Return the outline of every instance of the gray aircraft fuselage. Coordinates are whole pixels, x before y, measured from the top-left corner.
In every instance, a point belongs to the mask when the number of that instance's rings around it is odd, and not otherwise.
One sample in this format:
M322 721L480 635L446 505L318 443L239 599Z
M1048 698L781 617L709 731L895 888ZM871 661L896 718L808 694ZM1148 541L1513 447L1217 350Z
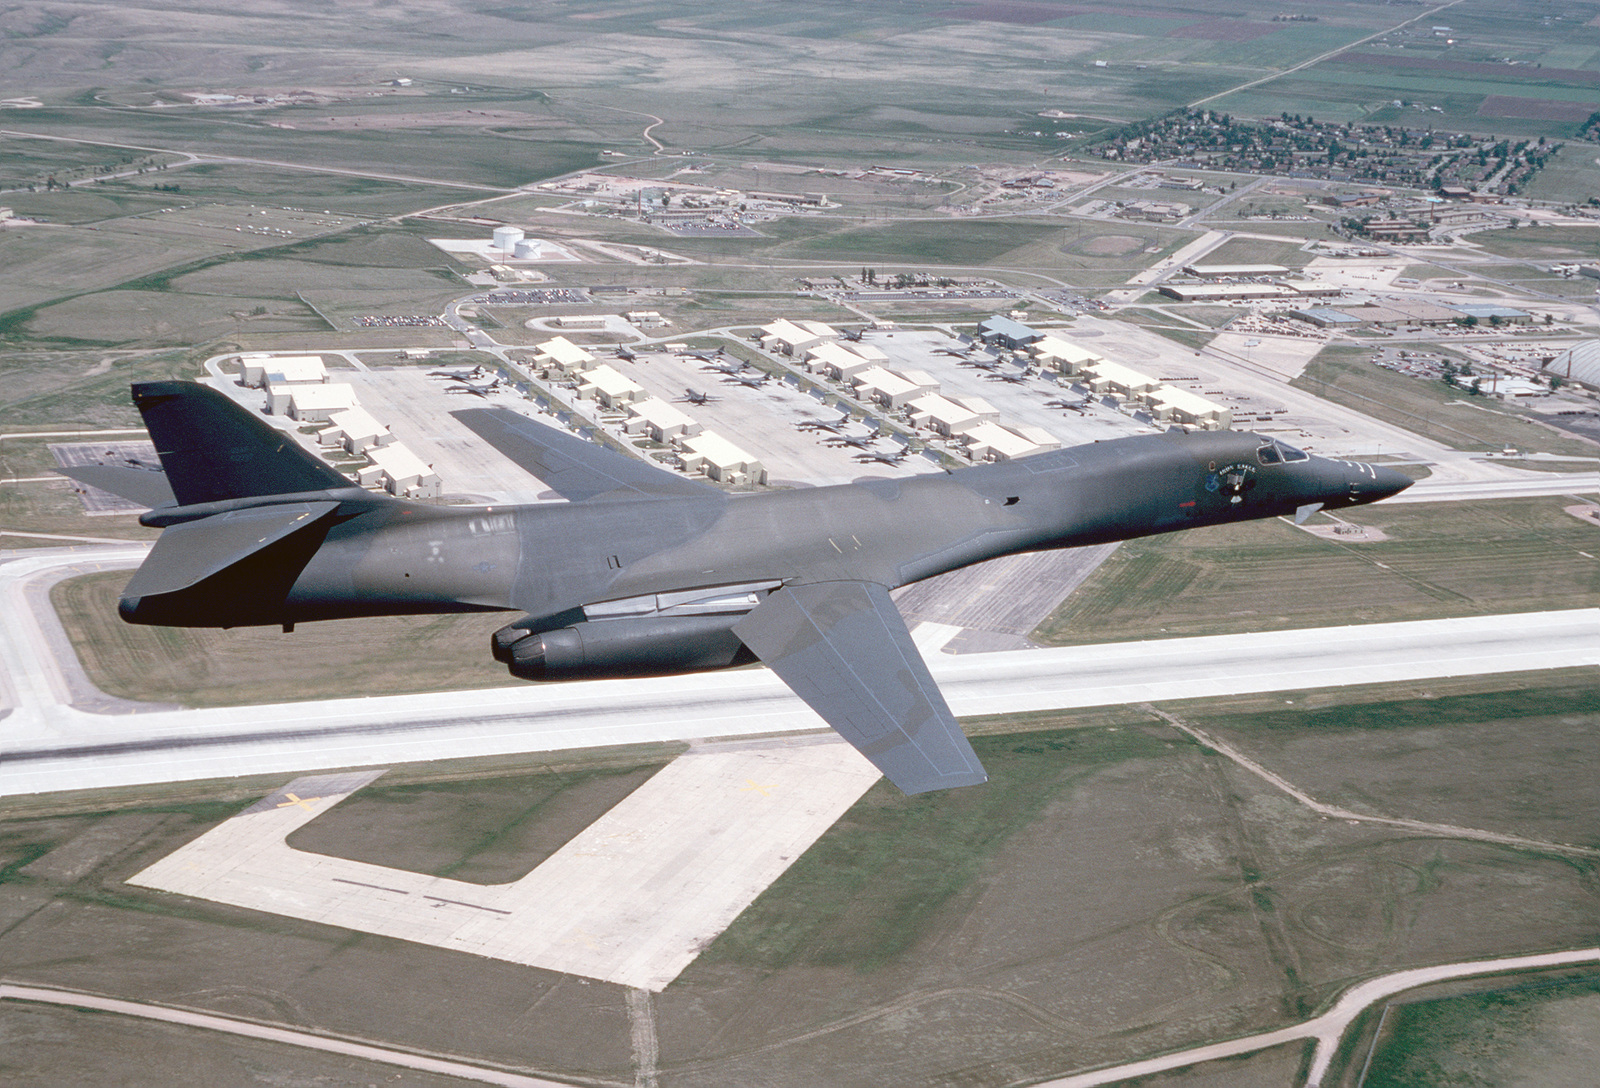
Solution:
M121 613L129 622L197 626L284 624L336 618L434 612L517 610L535 618L560 616L596 602L712 586L846 580L893 588L1006 553L1094 544L1223 523L1287 515L1316 504L1333 509L1372 502L1407 487L1411 480L1393 470L1312 456L1286 462L1272 440L1245 432L1221 431L1115 439L942 474L740 495L648 497L464 508L375 500L362 490L323 492L309 497L340 500L339 510L325 522L231 572L238 592L177 593L122 601Z

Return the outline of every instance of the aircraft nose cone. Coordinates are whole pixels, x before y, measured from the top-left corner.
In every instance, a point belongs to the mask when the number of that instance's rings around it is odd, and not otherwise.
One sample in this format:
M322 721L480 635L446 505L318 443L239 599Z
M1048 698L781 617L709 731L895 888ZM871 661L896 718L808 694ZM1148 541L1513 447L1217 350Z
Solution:
M1395 469L1378 466L1373 466L1376 478L1369 486L1374 501L1390 497L1412 486L1414 480Z
M1363 463L1353 465L1353 470L1348 474L1349 494L1353 502L1364 504L1388 498L1410 487L1414 481L1403 473L1391 468Z

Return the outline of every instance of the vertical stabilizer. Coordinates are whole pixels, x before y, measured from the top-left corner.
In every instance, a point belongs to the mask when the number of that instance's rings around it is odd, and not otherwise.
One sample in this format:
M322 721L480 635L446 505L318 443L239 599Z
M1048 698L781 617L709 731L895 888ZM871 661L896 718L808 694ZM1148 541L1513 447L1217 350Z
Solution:
M219 391L192 382L164 381L132 385L133 401L143 417L176 500L181 505L234 499L352 487L350 480Z

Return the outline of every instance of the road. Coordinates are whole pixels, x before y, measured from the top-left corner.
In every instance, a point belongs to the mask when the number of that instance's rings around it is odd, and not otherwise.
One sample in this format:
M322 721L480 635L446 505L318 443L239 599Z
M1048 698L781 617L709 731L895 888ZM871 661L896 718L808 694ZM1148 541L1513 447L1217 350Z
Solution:
M42 590L49 581L81 570L134 565L145 551L138 545L18 552L0 565L0 706L10 709L0 721L0 795L613 745L758 735L823 728L819 719L768 670L756 669L655 678L522 686L461 692L329 700L199 710L108 705L88 685ZM1461 675L1600 665L1600 609L1560 611L964 655L935 654L929 664L956 714L963 717Z
M1462 0L1449 0L1444 3L1406 20L1355 41L1345 43L1334 49L1272 74L1253 80L1189 103L1187 109L1194 109L1209 102L1282 78L1315 65L1336 55L1346 52L1417 22L1427 19L1458 4Z
M156 1004L118 999L85 992L24 985L0 984L0 1001L18 1001L117 1014L300 1047L511 1088L571 1088L570 1082L559 1082L381 1046L370 1043L338 1038L319 1032L297 1030Z
M1239 1056L1297 1041L1315 1040L1315 1049L1305 1088L1320 1088L1339 1043L1350 1023L1364 1010L1379 1001L1418 987L1459 978L1600 962L1600 947L1580 950L1464 962L1401 971L1365 981L1346 991L1329 1011L1296 1026L1186 1050L1156 1058L1097 1070L1041 1083L1035 1088L1090 1088L1153 1075L1207 1061Z

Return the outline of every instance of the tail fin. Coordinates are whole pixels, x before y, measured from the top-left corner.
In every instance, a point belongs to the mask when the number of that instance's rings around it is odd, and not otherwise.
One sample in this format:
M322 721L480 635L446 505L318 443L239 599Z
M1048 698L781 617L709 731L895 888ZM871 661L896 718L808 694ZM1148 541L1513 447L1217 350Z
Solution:
M219 391L192 382L160 381L132 385L133 401L143 417L176 500L181 505L253 497L352 487L351 481Z

